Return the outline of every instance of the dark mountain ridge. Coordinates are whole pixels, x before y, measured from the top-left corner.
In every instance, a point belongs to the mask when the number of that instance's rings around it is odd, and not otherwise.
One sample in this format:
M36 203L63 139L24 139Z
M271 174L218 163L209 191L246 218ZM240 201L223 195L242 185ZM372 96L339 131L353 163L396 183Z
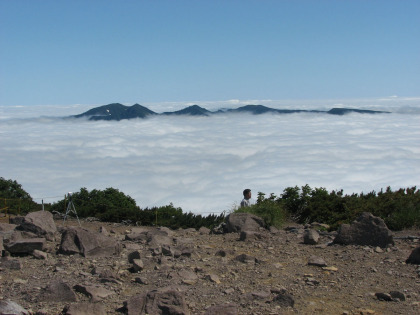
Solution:
M207 116L213 113L209 111L208 110L197 105L193 105L183 109L173 112L165 112L161 114L166 115L183 115L202 116Z
M145 118L151 115L156 115L158 114L145 107L141 105L137 104L131 106L127 106L117 103L113 103L111 104L105 105L91 109L81 114L72 117L79 118L87 117L91 120L118 120L137 118Z
M171 112L164 112L159 114L141 105L137 104L130 106L123 105L119 103L114 103L106 105L100 106L89 110L81 114L72 116L74 118L87 118L90 120L115 120L117 121L125 119L146 118L155 115L178 115L201 116L207 116L225 113L247 113L257 115L268 113L280 114L303 113L315 113L337 115L343 115L351 113L370 114L390 113L391 112L369 110L365 110L346 108L333 108L327 111L316 110L284 109L276 109L264 106L265 105L247 105L234 109L219 110L213 112L197 105L193 105L177 111Z

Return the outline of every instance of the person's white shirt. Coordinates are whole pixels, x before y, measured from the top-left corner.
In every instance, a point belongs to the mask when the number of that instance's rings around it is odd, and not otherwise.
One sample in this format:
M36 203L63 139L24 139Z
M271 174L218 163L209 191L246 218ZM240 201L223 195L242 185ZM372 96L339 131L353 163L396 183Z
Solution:
M252 205L253 203L251 199L249 198L250 199L245 199L245 198L241 201L240 206L241 207L247 207Z

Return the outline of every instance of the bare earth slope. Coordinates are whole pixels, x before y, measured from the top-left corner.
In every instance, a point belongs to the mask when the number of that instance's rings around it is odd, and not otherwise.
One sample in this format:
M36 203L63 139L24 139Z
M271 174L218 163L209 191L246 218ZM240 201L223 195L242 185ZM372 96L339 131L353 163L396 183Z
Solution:
M76 293L78 302L100 303L105 307L107 314L122 314L117 311L132 295L170 286L183 295L189 312L193 314L204 314L210 306L233 302L238 314L420 314L420 270L418 265L404 264L412 250L420 245L417 239L399 239L404 236L420 236L418 231L394 232L395 246L385 249L362 246L325 245L334 239L329 233L322 234L318 245L303 245L303 229L281 230L275 233L264 231L262 240L240 241L238 233L216 235L192 230L172 231L173 247L187 248L190 255L152 252L149 245L125 240L125 235L138 228L103 222L82 222L83 227L97 232L102 225L115 238L121 241L123 248L120 255L109 258L87 258L76 255L66 255L56 254L61 240L47 242L48 259L37 259L32 256L8 257L20 261L20 270L0 264L0 299L13 301L36 314L59 314L65 306L76 302L41 301L39 297L44 288L55 280L60 280L71 286L97 286L108 290L109 296L99 294L92 299L89 294ZM405 301L380 301L374 293L388 293L397 290L405 295ZM274 300L283 288L294 298L294 307L285 307ZM144 266L139 266L139 272L134 272L126 255L137 249ZM326 267L307 265L313 255L325 261ZM55 221L58 227L63 225L62 221ZM101 273L108 273L107 281ZM77 225L73 220L66 225Z

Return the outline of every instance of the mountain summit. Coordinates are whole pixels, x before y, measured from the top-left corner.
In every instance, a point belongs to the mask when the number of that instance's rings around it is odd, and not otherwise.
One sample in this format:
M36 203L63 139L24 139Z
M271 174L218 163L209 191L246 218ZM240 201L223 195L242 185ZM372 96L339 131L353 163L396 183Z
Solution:
M197 105L193 105L183 109L173 112L165 112L162 114L167 115L183 115L202 116L207 116L212 113L208 110L204 108Z
M83 113L72 117L79 118L86 117L90 120L118 120L137 118L145 118L150 115L156 115L156 113L145 107L141 105L137 104L130 106L126 106L119 103L115 103L106 105L94 108Z
M119 103L114 103L94 108L78 115L70 116L74 118L87 118L90 120L115 120L117 121L125 119L144 118L154 115L178 115L201 116L207 116L225 113L245 113L257 115L268 113L280 114L303 113L316 113L336 115L344 115L350 113L371 114L384 113L388 113L390 112L368 110L364 110L347 108L334 108L327 111L311 110L289 109L276 109L264 106L265 105L247 105L234 109L221 110L213 112L197 105L193 105L177 111L171 112L166 112L159 114L141 105L137 104L130 106L126 106Z

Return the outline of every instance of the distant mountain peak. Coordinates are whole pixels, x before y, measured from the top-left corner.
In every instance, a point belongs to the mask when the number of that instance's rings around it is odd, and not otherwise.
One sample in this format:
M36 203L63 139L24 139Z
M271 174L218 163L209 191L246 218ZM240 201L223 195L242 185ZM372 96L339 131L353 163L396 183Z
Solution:
M212 113L206 109L197 105L192 105L180 110L173 112L168 112L162 113L165 115L183 115L202 116L207 116Z
M310 113L318 113L336 115L344 115L350 113L375 114L380 113L388 113L390 112L379 111L344 108L334 108L328 111L291 109L276 109L261 105L254 105L250 104L234 109L228 109L212 112L198 105L192 105L180 110L172 112L165 112L160 115L178 115L201 116L207 116L224 113L247 113L257 115L267 113L284 114L299 113L303 112ZM143 106L137 103L131 106L126 106L119 103L114 103L94 108L83 113L71 117L79 118L84 117L90 120L118 120L140 118L146 118L149 116L158 114Z
M126 106L119 103L113 103L111 104L105 105L91 109L84 113L75 116L73 117L80 118L85 117L91 120L118 120L137 118L145 118L150 115L154 115L157 114L146 107L139 104L137 104L130 106Z

